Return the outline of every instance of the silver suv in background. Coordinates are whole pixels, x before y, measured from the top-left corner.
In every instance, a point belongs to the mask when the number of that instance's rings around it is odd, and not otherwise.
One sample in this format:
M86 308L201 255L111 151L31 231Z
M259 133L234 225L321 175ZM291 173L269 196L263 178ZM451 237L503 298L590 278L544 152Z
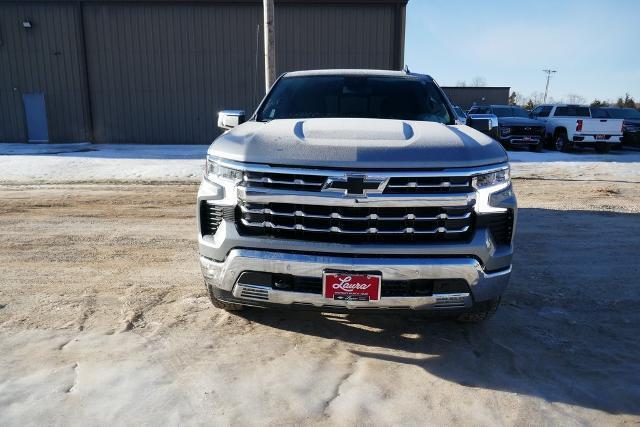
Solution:
M516 210L506 153L497 141L469 127L457 124L451 104L430 76L391 71L355 70L327 70L286 73L279 78L248 122L241 111L222 111L218 123L226 131L209 147L205 173L197 198L198 239L202 271L213 305L232 311L248 306L302 308L329 310L420 310L437 312L467 321L481 321L494 312L510 278Z

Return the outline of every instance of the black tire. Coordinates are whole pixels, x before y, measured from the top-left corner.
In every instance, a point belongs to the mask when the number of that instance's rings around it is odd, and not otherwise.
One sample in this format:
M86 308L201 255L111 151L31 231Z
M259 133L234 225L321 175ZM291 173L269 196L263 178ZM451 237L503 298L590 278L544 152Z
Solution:
M214 294L210 286L207 285L207 288L212 305L217 308L222 309L229 312L245 310L245 306L235 303L230 303L219 300Z
M566 131L558 131L555 135L553 144L556 151L571 152L573 148L573 144L569 141L567 136Z
M597 142L595 146L595 149L597 153L604 154L609 153L610 149L611 148L609 144L601 142Z
M530 145L529 148L530 151L539 153L543 151L543 147L544 143L542 140L540 143L534 145Z
M479 323L484 321L488 319L495 314L500 303L500 298L494 299L475 304L471 310L465 313L459 315L456 320L462 323Z

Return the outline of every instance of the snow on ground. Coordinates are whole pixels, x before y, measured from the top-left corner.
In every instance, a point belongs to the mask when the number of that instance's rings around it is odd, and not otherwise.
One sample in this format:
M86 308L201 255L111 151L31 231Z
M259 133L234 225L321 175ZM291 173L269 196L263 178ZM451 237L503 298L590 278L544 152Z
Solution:
M640 183L640 151L631 150L613 151L607 154L598 154L591 150L584 150L571 153L565 153L550 151L546 151L542 153L534 153L526 151L510 151L509 156L512 169L512 176L516 178L567 179L577 181L581 180L635 182Z
M145 145L123 144L83 144L0 144L0 183L59 183L82 182L175 182L197 182L201 179L207 145ZM573 153L513 151L509 152L513 176L517 178L533 178L640 182L640 151L615 151L608 154L597 154L590 149Z
M162 182L185 181L199 181L202 175L208 145L144 145L122 144L0 144L0 183L55 183L120 181L135 182L158 181Z

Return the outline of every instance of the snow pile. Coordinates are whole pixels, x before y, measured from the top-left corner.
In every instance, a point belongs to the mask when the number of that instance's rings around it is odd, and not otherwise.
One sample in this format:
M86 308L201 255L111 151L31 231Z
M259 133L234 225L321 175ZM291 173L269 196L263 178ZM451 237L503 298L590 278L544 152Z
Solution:
M197 182L201 179L207 149L206 145L171 145L87 144L0 144L0 183L11 184L89 182ZM518 178L613 180L631 182L640 182L640 151L623 151L606 154L595 154L592 150L568 154L555 152L534 153L523 151L509 152L513 177Z
M565 179L576 180L603 181L640 182L640 151L613 151L607 154L597 154L593 151L587 150L571 153L551 152L535 153L524 151L509 151L509 158L511 165L513 178Z
M0 183L42 183L126 181L136 182L157 181L161 182L186 181L199 181L202 175L206 153L208 146L202 145L131 145L127 144L117 145L106 144L102 145L92 144L0 144Z

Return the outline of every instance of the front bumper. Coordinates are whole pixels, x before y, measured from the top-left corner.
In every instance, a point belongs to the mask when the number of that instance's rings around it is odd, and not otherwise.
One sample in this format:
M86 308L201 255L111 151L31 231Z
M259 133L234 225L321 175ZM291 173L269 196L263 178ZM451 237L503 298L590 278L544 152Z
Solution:
M538 145L542 140L542 135L532 135L528 136L520 135L499 135L499 141L504 144L508 144L516 146L525 146Z
M607 139L597 139L597 135L587 134L574 134L572 140L574 144L578 145L593 146L599 143L609 144L613 145L621 143L622 139L622 135L612 135L607 137Z
M217 261L201 256L200 261L206 284L216 297L226 301L258 306L291 306L336 309L387 309L442 310L468 309L476 303L499 297L507 286L511 271L511 267L492 273L485 273L478 261L471 258L372 258L315 255L259 250L233 249L224 261ZM385 280L413 280L427 277L434 279L462 279L467 283L469 292L433 294L429 296L384 297L377 301L338 301L325 298L320 294L280 290L267 286L240 282L239 278L243 272L253 271L309 277L322 277L324 270L334 270L350 272L367 271L380 271L383 289Z
M367 197L339 197L321 192L296 192L235 186L222 180L217 184L204 179L198 193L198 237L200 260L207 287L216 298L228 302L260 306L313 307L323 309L360 309L465 310L476 304L499 297L507 285L510 275L513 244L494 232L493 224L478 220L469 239L418 243L352 243L341 241L339 232L331 241L317 241L297 238L241 233L237 225L238 201L351 207L422 206L473 207L475 217L511 211L513 216L511 228L515 227L517 215L516 199L509 184L465 193L420 195L402 194L389 196L373 194ZM378 301L337 301L324 298L319 288L324 270L351 272L379 272L382 277L382 299ZM261 273L272 276L285 275L311 281L314 287L303 292L297 286L285 290L274 281L255 282L256 275L242 273ZM233 207L215 213L215 231L203 233L200 206L213 200L216 207ZM413 285L415 279L422 282L421 292L394 292L393 286ZM450 281L460 284L446 290L438 284ZM206 225L212 216L205 212ZM431 289L424 283L431 283Z

